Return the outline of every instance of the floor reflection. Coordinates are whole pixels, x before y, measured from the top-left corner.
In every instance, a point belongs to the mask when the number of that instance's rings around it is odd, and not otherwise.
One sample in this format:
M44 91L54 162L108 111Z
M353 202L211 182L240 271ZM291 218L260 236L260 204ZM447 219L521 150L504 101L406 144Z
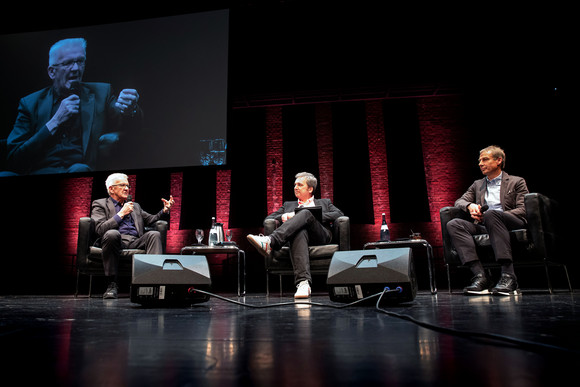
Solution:
M3 374L17 377L21 382L54 382L59 385L106 386L163 385L313 385L359 385L363 383L391 385L459 384L494 385L514 384L539 385L554 378L574 375L574 369L563 365L562 359L578 356L580 345L578 303L573 294L545 295L524 295L517 298L474 297L421 294L411 304L382 307L389 312L412 317L422 322L463 332L488 332L548 345L566 347L577 352L523 348L513 343L496 342L440 332L388 314L380 313L371 305L337 309L299 303L269 308L249 308L213 298L206 303L183 308L144 308L131 303L127 298L113 301L63 297L0 297L1 319L0 343L3 349ZM289 300L256 295L243 298L246 303L265 305ZM323 295L312 298L318 303L331 304Z

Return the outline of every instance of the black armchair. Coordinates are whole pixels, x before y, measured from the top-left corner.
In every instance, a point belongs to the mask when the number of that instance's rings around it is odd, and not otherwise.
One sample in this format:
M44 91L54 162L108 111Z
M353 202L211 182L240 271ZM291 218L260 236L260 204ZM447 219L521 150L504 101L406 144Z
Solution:
M97 236L94 230L94 220L89 217L81 217L79 223L76 264L77 268L77 277L76 282L75 297L78 295L79 281L80 274L89 276L89 297L91 296L92 284L92 276L97 275L103 276L104 272L102 256L102 248L94 246ZM145 250L135 249L124 249L122 252L122 258L119 264L119 276L131 276L132 264L132 256L135 254L145 254ZM146 230L155 230L160 232L163 245L163 251L166 251L166 245L168 225L167 221L159 220Z
M333 254L337 251L345 251L350 250L350 219L346 216L341 216L332 224L333 239L330 245L309 246L310 265L311 275L318 275L327 274L328 270ZM281 250L272 252L269 257L265 258L266 279L267 295L269 295L269 275L278 275L280 284L280 293L282 296L282 275L294 275L292 264L290 258L290 247L284 246ZM278 221L271 219L264 220L264 235L269 235L279 226Z
M525 229L514 230L510 232L514 262L514 266L543 266L546 273L549 291L553 292L549 270L549 266L558 266L563 268L568 284L568 289L572 291L571 285L566 265L556 261L557 239L557 202L539 193L530 193L525 196L526 215L529 226ZM444 259L447 271L448 286L451 294L451 284L450 267L461 267L462 265L447 230L446 225L451 219L460 217L469 220L470 216L463 210L453 207L445 207L440 210L440 218L442 234ZM488 234L481 234L474 237L480 259L486 268L498 266L494 259Z

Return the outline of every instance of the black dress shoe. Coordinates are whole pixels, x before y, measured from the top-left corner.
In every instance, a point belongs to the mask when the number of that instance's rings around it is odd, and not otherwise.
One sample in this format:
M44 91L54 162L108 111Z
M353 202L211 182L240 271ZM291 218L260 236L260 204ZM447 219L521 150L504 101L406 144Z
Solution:
M490 294L489 290L493 283L483 274L478 274L472 278L472 283L468 286L463 289L464 294L469 295L485 295Z
M103 295L103 299L117 299L118 297L118 290L117 285L115 282L111 282L108 286L108 287L106 291Z
M521 292L518 285L517 280L513 275L506 273L502 273L500 279L497 284L497 285L492 288L493 295L501 295L506 296L513 295L517 295L521 294Z

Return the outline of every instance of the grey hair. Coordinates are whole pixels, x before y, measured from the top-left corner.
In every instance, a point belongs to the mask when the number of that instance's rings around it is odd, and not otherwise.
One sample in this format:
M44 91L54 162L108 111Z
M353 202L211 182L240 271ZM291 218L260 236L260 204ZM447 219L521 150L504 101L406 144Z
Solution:
M64 39L57 42L53 44L49 51L49 66L55 65L58 55L63 48L73 46L79 45L83 48L86 57L86 46L87 44L85 38L67 38L69 39Z
M493 145L485 148L480 151L480 154L486 152L490 152L492 156L496 159L498 158L502 158L502 162L500 166L502 170L505 168L505 162L506 158L504 150L497 146Z
M108 191L110 187L114 185L118 180L128 180L128 176L126 174L120 173L113 173L107 177L105 184L106 184L107 191Z
M305 178L306 182L308 186L313 188L313 192L316 190L317 186L317 181L316 177L312 174L307 172L301 172L295 175L295 179L301 178Z

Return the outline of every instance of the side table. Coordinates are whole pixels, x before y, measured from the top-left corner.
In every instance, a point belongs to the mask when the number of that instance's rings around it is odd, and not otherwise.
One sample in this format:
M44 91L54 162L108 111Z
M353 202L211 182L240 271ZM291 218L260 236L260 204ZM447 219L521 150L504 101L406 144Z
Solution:
M238 276L237 283L237 290L238 296L245 296L246 292L246 263L245 252L236 245L228 244L229 245L218 246L196 245L186 246L181 249L181 255L190 254L205 255L216 254L237 255L237 272ZM243 264L241 263L243 258Z
M412 248L416 246L422 246L426 248L427 255L427 259L429 274L429 279L431 291L431 294L437 294L436 280L434 272L433 255L433 250L431 245L426 240L422 239L404 239L406 240L386 241L370 242L366 243L363 247L364 250L373 249L382 249L402 247L408 247Z

